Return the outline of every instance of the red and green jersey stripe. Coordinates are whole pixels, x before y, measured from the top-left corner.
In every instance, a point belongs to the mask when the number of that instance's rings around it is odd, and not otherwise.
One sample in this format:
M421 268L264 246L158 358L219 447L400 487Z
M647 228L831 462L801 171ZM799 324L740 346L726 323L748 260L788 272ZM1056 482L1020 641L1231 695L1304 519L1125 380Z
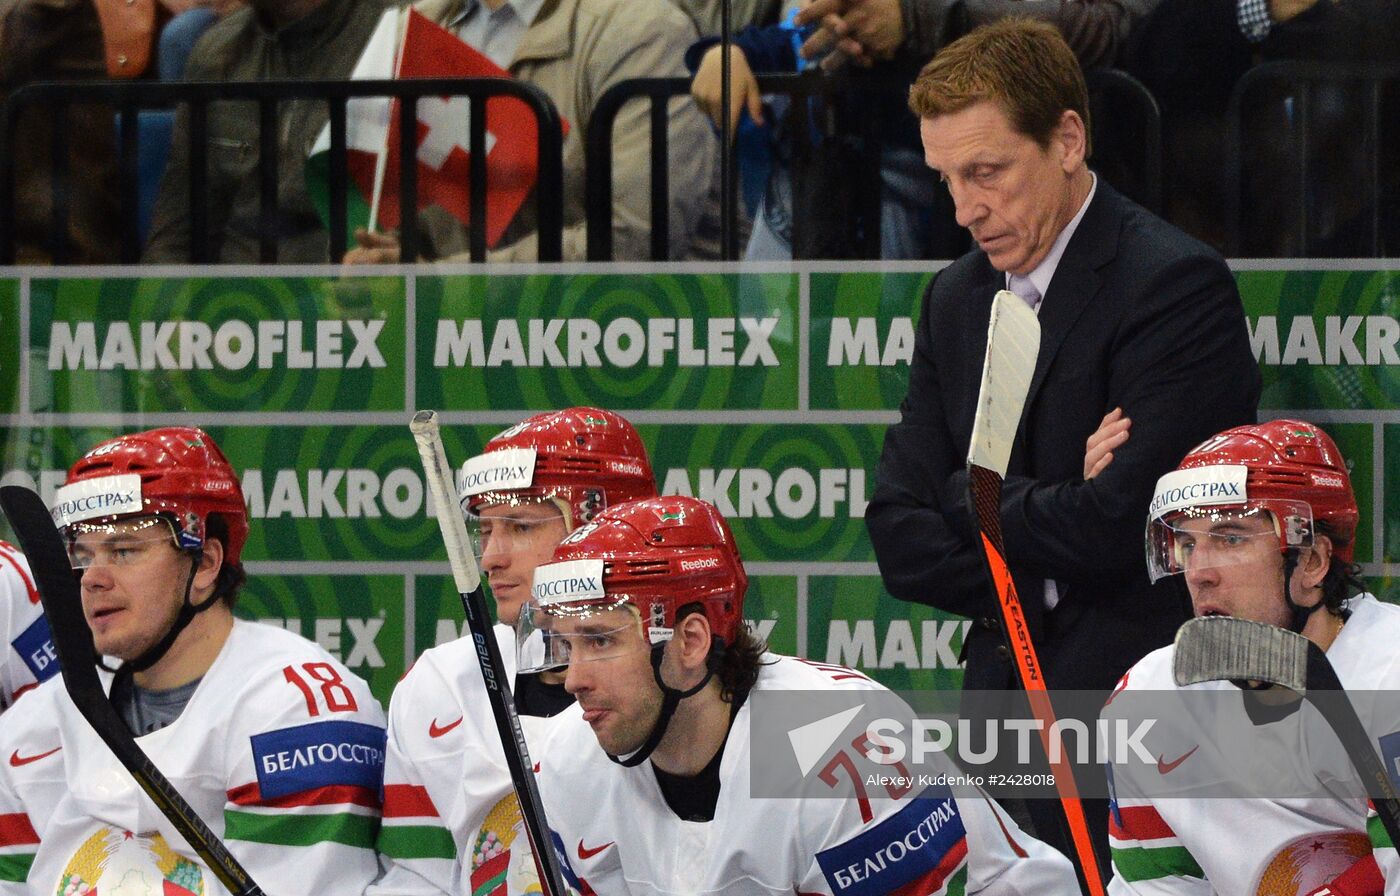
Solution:
M383 809L384 823L380 830L376 846L379 852L393 859L456 859L458 851L450 831L444 827L438 811L426 789L420 786L404 784L385 784Z
M1186 877L1204 879L1204 872L1171 828L1151 805L1133 806L1119 805L1110 812L1109 823L1111 853L1115 872L1123 880L1131 882L1168 877Z
M1374 849L1395 848L1395 845L1376 811L1372 802L1368 801L1367 831Z
M266 799L261 796L256 783L250 783L228 791L229 806L224 809L226 839L287 846L311 846L319 843L332 842L363 849L373 849L379 826L377 794L365 787L342 785L328 786Z
M966 891L968 846L966 836L955 843L943 857L937 866L915 880L899 888L892 896L964 896Z
M0 881L21 883L26 880L34 859L40 840L27 814L23 813L0 814Z

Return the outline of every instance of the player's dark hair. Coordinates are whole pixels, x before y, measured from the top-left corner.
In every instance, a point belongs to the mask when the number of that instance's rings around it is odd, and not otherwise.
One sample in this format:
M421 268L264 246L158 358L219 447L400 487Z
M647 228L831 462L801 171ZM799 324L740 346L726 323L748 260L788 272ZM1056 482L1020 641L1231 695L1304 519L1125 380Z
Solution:
M742 702L757 680L763 657L768 648L766 643L753 635L745 625L741 625L738 630L735 644L725 645L719 659L716 674L721 686L721 698L728 703Z
M745 624L740 623L734 644L725 643L723 639L715 635L710 660L711 668L721 687L721 699L728 703L742 702L755 683L762 665L762 657L768 649L766 642L754 636ZM676 622L692 613L704 613L704 605L698 602L685 604L676 611Z
M227 522L221 514L212 513L207 517L207 537L218 539L225 548L225 557L216 579L213 594L215 598L222 599L230 610L236 605L241 587L245 584L247 576L241 562L231 564L227 558L227 549L229 534L229 528Z
M1324 606L1330 611L1338 611L1345 602L1354 594L1366 591L1366 585L1361 579L1361 568L1359 564L1346 562L1338 558L1334 552L1331 558L1329 567L1321 583ZM1337 529L1327 520L1315 520L1314 527L1316 534L1323 535L1330 539L1335 547L1343 546L1349 543L1350 539L1339 535Z

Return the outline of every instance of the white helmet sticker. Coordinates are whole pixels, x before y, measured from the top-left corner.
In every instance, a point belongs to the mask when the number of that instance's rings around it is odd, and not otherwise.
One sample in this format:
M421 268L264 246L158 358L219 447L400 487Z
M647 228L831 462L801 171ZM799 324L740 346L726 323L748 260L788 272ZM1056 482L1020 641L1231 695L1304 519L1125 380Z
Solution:
M506 491L527 488L532 484L536 458L536 450L532 448L509 448L490 452L469 459L463 464L459 497L463 499L487 492Z
M535 569L531 596L542 609L554 605L600 600L606 596L603 585L604 563L603 559L584 559L545 564Z
M1169 513L1190 507L1243 504L1247 501L1246 482L1248 469L1247 465L1213 465L1170 472L1159 478L1149 511L1149 519L1159 519Z
M56 526L60 527L95 518L140 512L143 506L141 491L141 478L139 474L123 474L83 480L60 488L56 491L51 513Z

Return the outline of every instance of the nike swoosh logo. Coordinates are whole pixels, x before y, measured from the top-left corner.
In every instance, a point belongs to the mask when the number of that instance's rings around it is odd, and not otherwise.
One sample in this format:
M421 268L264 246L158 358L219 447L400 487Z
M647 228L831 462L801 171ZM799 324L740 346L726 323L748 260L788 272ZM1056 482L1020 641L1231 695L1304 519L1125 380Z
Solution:
M1194 753L1199 748L1199 744L1175 760L1170 762L1164 762L1162 755L1159 754L1157 761L1157 768L1160 774L1165 775L1171 772Z
M21 757L17 750L12 753L9 762L12 767L20 767L38 761L54 754L60 751L63 748L60 746L43 753L27 757Z
M444 726L440 726L435 718L430 724L429 733L430 737L435 738L441 737L454 729L462 723L464 717L459 717L458 719Z
M585 848L582 839L578 842L577 853L580 860L587 860L614 845L615 841L610 841L592 849Z

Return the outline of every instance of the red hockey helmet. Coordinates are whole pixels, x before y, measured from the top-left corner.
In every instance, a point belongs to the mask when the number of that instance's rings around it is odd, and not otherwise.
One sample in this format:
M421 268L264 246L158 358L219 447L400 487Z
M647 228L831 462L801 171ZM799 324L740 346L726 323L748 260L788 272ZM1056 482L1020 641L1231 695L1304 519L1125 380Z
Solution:
M655 481L644 445L632 425L617 413L591 407L577 407L534 415L494 436L486 445L482 453L463 464L460 494L463 509L475 516L483 506L529 502L552 498L561 500L569 512L566 522L570 530L591 519L606 506L657 495Z
M158 516L169 521L179 548L194 551L202 548L210 514L221 514L228 528L224 563L237 564L249 530L244 498L238 479L224 454L207 434L197 428L169 427L109 439L92 448L70 467L65 485L56 492L52 513L55 523L66 532L78 524L101 525L127 517Z
M538 639L530 639L534 626L548 630L548 616L585 616L631 605L639 614L647 639L654 646L671 639L680 608L699 603L714 633L726 644L734 644L742 621L743 603L748 581L731 532L724 518L710 503L684 496L665 496L613 506L565 538L556 550L552 562L535 569L530 611L521 614L522 671L563 665L569 661L547 637L545 661L540 662Z
M1352 562L1354 537L1359 515L1346 466L1332 438L1313 424L1295 420L1278 420L1228 429L1192 449L1175 471L1160 478L1149 512L1147 542L1149 568L1153 580L1185 570L1185 560L1176 525L1186 518L1242 516L1268 511L1281 550L1311 545L1315 522L1326 523L1333 542L1333 556L1345 563Z

